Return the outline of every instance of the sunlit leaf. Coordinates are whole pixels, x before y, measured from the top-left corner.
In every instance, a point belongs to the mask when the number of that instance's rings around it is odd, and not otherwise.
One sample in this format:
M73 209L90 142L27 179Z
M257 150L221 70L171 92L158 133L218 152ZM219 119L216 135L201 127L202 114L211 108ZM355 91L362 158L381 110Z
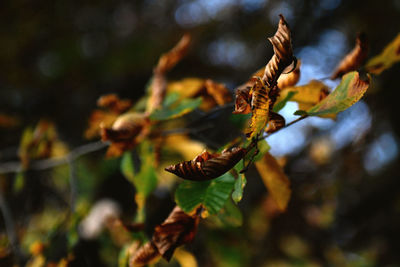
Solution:
M265 128L265 132L270 133L271 133L275 132L284 127L285 127L285 121L284 117L279 114L274 112L270 112L269 115L269 119L267 127Z
M181 267L197 267L198 265L196 259L193 254L181 248L179 248L175 251L174 256L174 258L177 260Z
M341 82L333 92L316 105L306 111L306 114L313 116L333 114L343 111L348 108L361 99L361 98L368 88L369 84L369 79L368 81L360 80L358 72L351 72L345 75L344 75Z
M282 73L278 79L277 84L278 88L282 90L283 89L287 87L295 86L296 85L300 78L300 70L301 62L299 59L297 62L296 69L291 72L286 74L284 73Z
M254 137L262 131L266 125L268 121L268 117L270 106L270 102L268 96L270 89L266 86L262 80L258 80L252 88L251 91L253 92L252 97L252 116L250 126L248 131L246 135L249 139Z
M343 58L335 69L331 77L332 80L342 76L347 73L351 71L357 70L362 64L366 58L367 57L368 49L368 44L366 36L364 33L360 33L357 37L356 42L356 44L352 51L350 52Z
M166 105L161 109L156 110L150 115L150 119L158 121L162 120L166 120L176 118L184 115L192 111L197 108L201 105L202 100L200 97L193 99L178 99L180 98L175 96L178 94L173 94L169 97L173 99L171 100L165 99L167 100ZM174 101L172 103L172 100L176 100Z
M97 102L97 106L100 107L105 108L112 112L116 114L119 114L124 112L128 110L132 105L132 101L128 99L121 99L115 94L108 94L100 97Z
M235 179L230 173L226 173L219 178L209 181L198 182L186 181L182 182L178 187L175 193L175 199L177 204L187 213L191 212L201 205L211 214L216 214L223 207L230 195L235 183Z
M399 33L392 42L389 43L380 54L374 57L368 61L365 67L368 72L375 74L379 74L390 67L397 62L400 61L400 33Z
M263 181L269 192L279 207L282 211L286 210L291 195L290 182L277 161L273 156L268 153L267 152L261 160L254 163Z
M189 159L194 158L205 150L205 145L198 141L190 139L187 135L179 134L173 134L175 135L170 135L166 137L165 137L163 145L166 148L177 152L181 154L184 159Z

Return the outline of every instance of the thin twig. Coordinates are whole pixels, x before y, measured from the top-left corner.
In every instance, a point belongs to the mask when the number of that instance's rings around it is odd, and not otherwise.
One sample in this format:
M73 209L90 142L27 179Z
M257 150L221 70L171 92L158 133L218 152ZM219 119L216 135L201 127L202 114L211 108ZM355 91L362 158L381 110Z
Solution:
M46 159L42 160L33 161L26 170L43 170L66 164L68 164L69 160L74 160L83 155L96 151L101 150L109 144L107 142L97 141L98 142L89 143L73 149L70 153L63 157ZM0 164L0 174L15 173L19 172L23 170L22 164L17 161L12 162L7 162Z
M287 124L283 127L274 132L266 134L257 139L257 141L259 141L263 140L268 137L275 133L279 132L279 131L288 127L308 117L308 115L303 115L305 116L302 116L294 120Z

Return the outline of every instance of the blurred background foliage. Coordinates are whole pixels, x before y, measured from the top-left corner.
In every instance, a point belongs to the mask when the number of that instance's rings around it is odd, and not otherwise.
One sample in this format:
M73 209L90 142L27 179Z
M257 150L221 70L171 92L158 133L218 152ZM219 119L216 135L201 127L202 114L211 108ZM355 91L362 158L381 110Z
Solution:
M400 28L400 0L375 1L307 0L303 1L243 0L86 1L81 3L63 0L51 1L12 0L0 2L0 162L18 161L17 150L22 136L29 139L28 126L34 128L41 118L51 121L49 139L57 137L57 145L34 152L36 158L65 154L70 149L88 142L84 137L90 115L100 95L113 92L124 98L136 100L143 95L148 81L160 55L171 48L186 31L193 35L193 43L187 56L167 76L171 80L189 77L210 78L225 84L231 89L247 80L250 75L265 64L272 54L272 49L265 39L275 32L279 13L284 14L291 28L295 55L302 60L300 85L314 78L326 78L340 60L353 46L356 35L360 30L367 34L370 46L370 56L378 54L398 33ZM203 221L194 242L184 248L192 253L200 266L397 266L400 262L398 241L400 237L399 157L400 118L398 114L398 76L400 65L395 65L374 80L363 100L339 115L337 120L309 118L268 138L270 152L285 162L285 170L292 183L292 196L286 213L278 215L254 169L249 170L243 199L239 206L243 217L212 219ZM108 231L94 230L93 236L78 236L78 225L92 213L94 205L108 205L106 209L129 221L136 216L135 189L119 171L120 159L104 159L105 150L82 156L73 163L74 168L61 166L45 170L0 174L2 217L0 224L0 266L29 263L40 267L44 259L60 266L68 261L71 266L116 266L125 238L112 233L112 226ZM148 198L145 232L150 235L154 227L165 219L174 205L172 193L164 189L158 189ZM191 136L210 145L224 141L224 129L203 132L201 136ZM4 206L8 206L16 233L14 244L5 228ZM295 103L289 103L282 112L288 122L294 119ZM75 173L76 179L71 179L77 192L70 192L71 172ZM70 211L71 198L75 201L74 210ZM216 118L209 118L214 124L222 123ZM169 266L179 266L174 258ZM159 261L159 266L167 266L166 261Z

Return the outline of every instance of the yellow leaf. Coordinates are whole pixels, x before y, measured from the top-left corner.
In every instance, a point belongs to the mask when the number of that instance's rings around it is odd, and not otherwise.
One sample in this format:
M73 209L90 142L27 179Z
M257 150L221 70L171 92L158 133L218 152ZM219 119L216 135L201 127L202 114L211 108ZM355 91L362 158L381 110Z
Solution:
M282 92L282 96L281 97L291 91L297 91L297 92L292 98L290 101L294 101L299 103L300 104L309 104L314 105L326 97L329 93L329 88L323 83L319 81L315 80L311 80L308 84L300 86L290 87L285 88Z
M179 263L181 267L197 267L198 265L196 259L193 254L181 248L178 248L175 252L174 257Z
M174 93L172 92L179 93L179 94L181 98L192 98L200 94L200 93L204 88L204 81L203 79L195 78L186 78L181 80L168 83L167 89L167 93Z
M281 211L285 211L291 196L290 182L288 178L283 171L281 167L277 161L272 155L267 152L264 156L262 160L255 162L255 165L264 183L272 197Z
M181 154L185 160L193 159L194 158L205 150L205 145L197 141L192 140L185 135L181 134L178 134L174 135L170 135L165 138L165 144L168 148L177 152Z
M374 74L379 74L386 69L391 67L396 62L400 61L400 32L393 41L387 45L383 51L378 55L374 57L367 62L366 67L367 71Z
M250 127L249 132L246 134L248 138L252 138L262 131L266 125L268 121L269 109L270 102L268 98L268 94L271 89L265 86L262 80L257 80L252 89L253 93L252 100L252 115Z

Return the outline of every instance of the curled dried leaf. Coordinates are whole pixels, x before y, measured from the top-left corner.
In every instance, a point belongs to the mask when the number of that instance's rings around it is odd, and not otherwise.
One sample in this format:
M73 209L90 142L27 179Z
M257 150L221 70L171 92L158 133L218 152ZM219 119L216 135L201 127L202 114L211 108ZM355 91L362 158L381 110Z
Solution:
M356 40L356 44L352 51L345 56L340 62L333 73L331 77L332 81L333 80L342 76L348 72L355 70L356 70L362 65L366 58L368 53L368 42L365 33L361 33L357 36Z
M189 34L185 34L175 46L168 52L162 55L159 60L157 65L154 69L154 73L151 86L151 95L148 100L146 111L150 114L152 112L156 109L160 108L165 97L166 93L167 84L165 74L175 66L186 54L190 44L191 38Z
M187 53L191 41L191 37L189 34L185 34L180 40L170 51L166 53L161 56L156 67L155 72L159 72L164 73L172 69Z
M139 267L147 265L153 263L157 262L161 256L157 248L152 242L148 242L134 253L130 259L129 264L130 267Z
M277 131L285 126L285 121L284 117L279 114L274 112L270 112L269 115L269 119L268 124L265 130L265 132L270 133Z
M285 70L288 67L292 64L295 59L293 55L291 39L291 35L289 27L283 16L284 15L280 15L280 19L277 31L274 36L267 39L273 44L274 54L266 66L264 74L263 79L267 86L271 88L274 87L279 77Z
M155 231L153 235L152 241L155 245L162 256L168 261L169 261L172 256L175 249L179 246L188 243L192 242L195 236L200 217L197 212L191 216L182 211L182 209L178 206L176 206L165 221L160 225L155 227Z
M232 112L235 114L247 114L251 112L251 104L252 94L251 87L246 84L236 89L235 96L236 94L235 105L235 110Z
M227 103L231 102L232 98L230 93L229 91L224 84L220 83L218 83L208 78L205 82L205 87L208 95L212 96L215 101L218 105L223 105Z
M232 168L245 156L246 152L245 148L236 147L230 148L232 149L222 151L222 154L211 154L206 151L199 155L194 159L190 161L181 162L181 163L167 167L165 170L174 174L182 178L187 180L200 181L208 180L216 178L228 171Z
M252 116L249 131L246 133L247 137L251 138L260 132L266 125L268 121L268 117L269 111L271 104L271 99L269 98L270 88L265 85L263 81L259 77L251 90L253 92L252 95L251 107L252 109Z
M120 114L128 110L132 105L132 101L127 99L121 99L115 94L108 94L102 96L98 99L97 104L100 107L105 108L116 114Z
M151 241L147 243L134 254L132 256L130 260L130 266L143 266L155 262L161 256L168 261L170 260L174 252L177 247L190 242L194 239L199 221L200 218L198 210L192 215L185 214L179 206L176 206L165 221L162 224L155 227L155 231Z
M111 128L107 128L101 125L101 136L103 141L111 141L111 144L107 152L107 156L111 157L114 156L119 156L125 151L133 148L140 142L149 134L150 128L150 122L146 114L138 113L132 113L127 113L120 116L116 119Z
M292 86L296 85L300 78L300 68L301 62L302 61L298 60L296 67L293 71L287 74L283 74L278 78L277 85L279 89L281 89Z

